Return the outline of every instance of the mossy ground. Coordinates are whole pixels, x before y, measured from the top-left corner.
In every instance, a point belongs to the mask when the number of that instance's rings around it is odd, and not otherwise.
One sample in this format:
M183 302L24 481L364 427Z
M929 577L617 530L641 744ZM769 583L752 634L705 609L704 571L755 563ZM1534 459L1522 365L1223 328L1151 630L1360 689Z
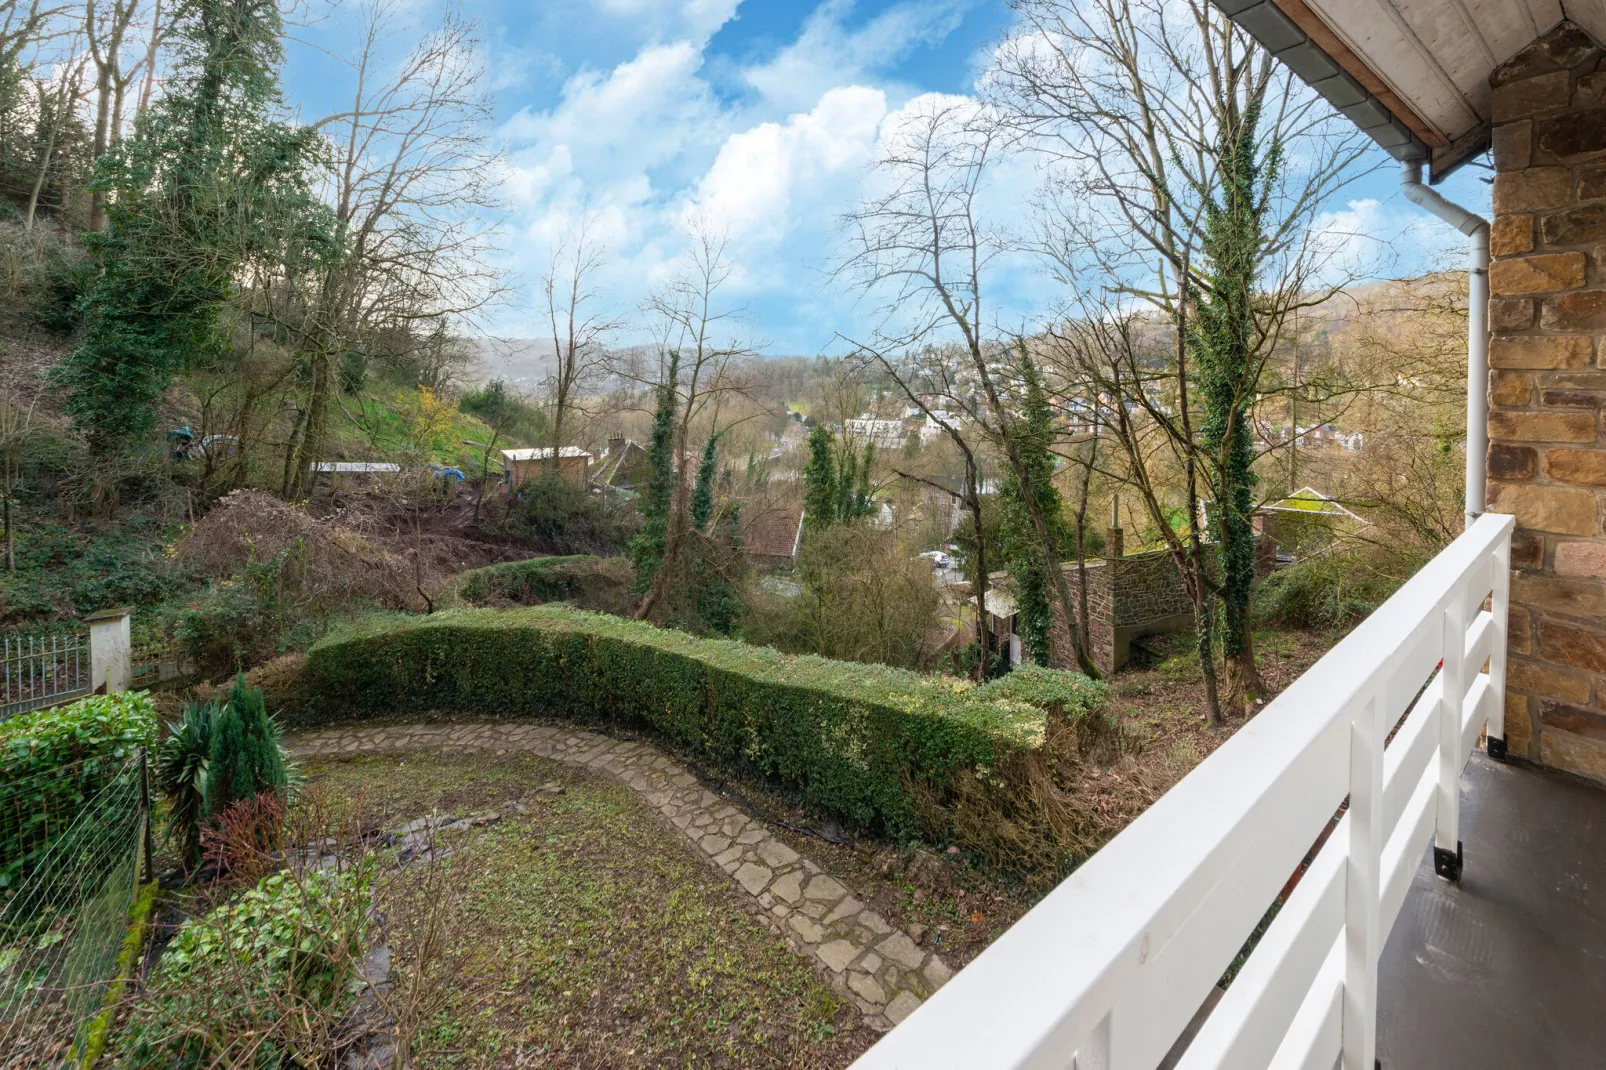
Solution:
M336 796L362 796L364 811L387 822L438 812L481 812L522 797L526 813L504 809L502 822L473 835L459 853L446 860L455 899L445 970L452 979L445 1006L418 1041L424 1067L844 1067L874 1040L854 1010L818 978L806 961L749 915L743 895L625 787L530 755L491 756L414 753L306 763L308 780ZM396 927L422 916L424 904L399 899L386 904ZM564 786L562 794L543 794L536 789L551 782Z

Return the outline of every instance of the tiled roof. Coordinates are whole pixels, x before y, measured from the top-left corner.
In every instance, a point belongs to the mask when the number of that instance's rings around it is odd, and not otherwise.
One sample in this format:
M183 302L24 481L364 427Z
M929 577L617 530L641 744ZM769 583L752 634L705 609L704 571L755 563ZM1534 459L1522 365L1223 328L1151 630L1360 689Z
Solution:
M756 510L752 506L744 507L742 537L743 547L749 555L776 558L792 558L798 544L803 511L801 506L773 506Z

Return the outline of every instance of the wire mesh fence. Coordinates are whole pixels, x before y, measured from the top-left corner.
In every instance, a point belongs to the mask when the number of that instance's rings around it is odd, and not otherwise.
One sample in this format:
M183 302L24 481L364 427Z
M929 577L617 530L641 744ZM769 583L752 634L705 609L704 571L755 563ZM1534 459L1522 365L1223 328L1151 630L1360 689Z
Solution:
M89 638L86 632L72 631L53 634L23 635L14 633L0 636L0 721L8 717L89 693L91 689L91 664Z
M78 1057L90 1021L95 1017L113 980L133 898L149 864L149 794L144 752L139 752L110 769L93 794L52 823L48 814L16 814L20 808L40 805L49 796L36 776L0 787L0 809L5 819L29 820L36 846L0 901L0 1070L64 1067ZM55 782L83 771L57 768L40 775Z

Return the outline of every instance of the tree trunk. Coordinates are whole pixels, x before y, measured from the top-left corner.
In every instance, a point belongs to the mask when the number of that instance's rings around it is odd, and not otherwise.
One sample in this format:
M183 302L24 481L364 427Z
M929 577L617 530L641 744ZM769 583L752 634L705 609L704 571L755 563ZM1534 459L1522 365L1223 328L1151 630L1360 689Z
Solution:
M1006 452L1017 482L1022 489L1021 499L1027 507L1040 543L1045 567L1055 592L1071 643L1073 659L1089 677L1097 679L1100 673L1087 656L1081 630L1078 626L1076 610L1054 541L1052 530L1035 494L1035 490L1013 444L1006 437Z
M1190 584L1196 625L1196 648L1199 658L1206 699L1207 718L1212 727L1223 724L1222 708L1213 656L1213 607L1210 593L1201 576L1195 575L1194 582ZM1194 567L1198 569L1202 568L1202 563L1196 559Z
M5 558L7 571L14 573L16 570L14 552L14 534L12 518L12 504L9 494L4 500L3 509L3 516L5 532Z
M1091 445L1091 451L1087 460L1077 505L1074 511L1078 578L1079 583L1078 598L1079 625L1084 651L1087 647L1089 632L1089 604L1087 580L1085 533L1086 529L1086 517L1089 501L1092 470L1096 458L1097 440L1095 435ZM1090 652L1086 655L1091 660Z
M306 413L297 405L294 421L286 441L280 495L282 499L290 500L292 491L292 481L295 471L295 460L299 453L301 433Z
M975 670L975 678L979 682L985 679L989 653L988 631L986 620L985 598L988 587L989 577L987 565L985 532L983 524L982 503L973 460L967 457L966 490L966 505L970 509L976 538L976 588L978 661Z
M110 117L112 92L110 68L97 58L97 89L96 122L93 143L93 159L97 160L107 152L107 140ZM105 192L99 188L92 190L89 226L90 232L98 232L105 227Z
M161 37L162 0L156 0L153 8L151 32L144 61L145 75L136 107L135 120L147 110L151 98L153 83L156 76L156 63Z

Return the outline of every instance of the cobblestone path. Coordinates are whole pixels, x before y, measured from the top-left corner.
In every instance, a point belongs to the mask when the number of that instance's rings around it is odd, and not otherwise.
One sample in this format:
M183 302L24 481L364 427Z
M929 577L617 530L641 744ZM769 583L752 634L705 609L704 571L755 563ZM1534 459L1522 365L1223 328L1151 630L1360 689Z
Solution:
M838 991L855 1002L871 1026L884 1030L903 1020L953 973L938 955L925 951L816 865L770 835L764 825L701 786L691 774L651 745L553 726L500 722L496 723L333 727L288 736L285 743L296 757L323 757L423 748L503 753L522 751L612 774L643 797L762 908L757 915L799 952L819 962Z

